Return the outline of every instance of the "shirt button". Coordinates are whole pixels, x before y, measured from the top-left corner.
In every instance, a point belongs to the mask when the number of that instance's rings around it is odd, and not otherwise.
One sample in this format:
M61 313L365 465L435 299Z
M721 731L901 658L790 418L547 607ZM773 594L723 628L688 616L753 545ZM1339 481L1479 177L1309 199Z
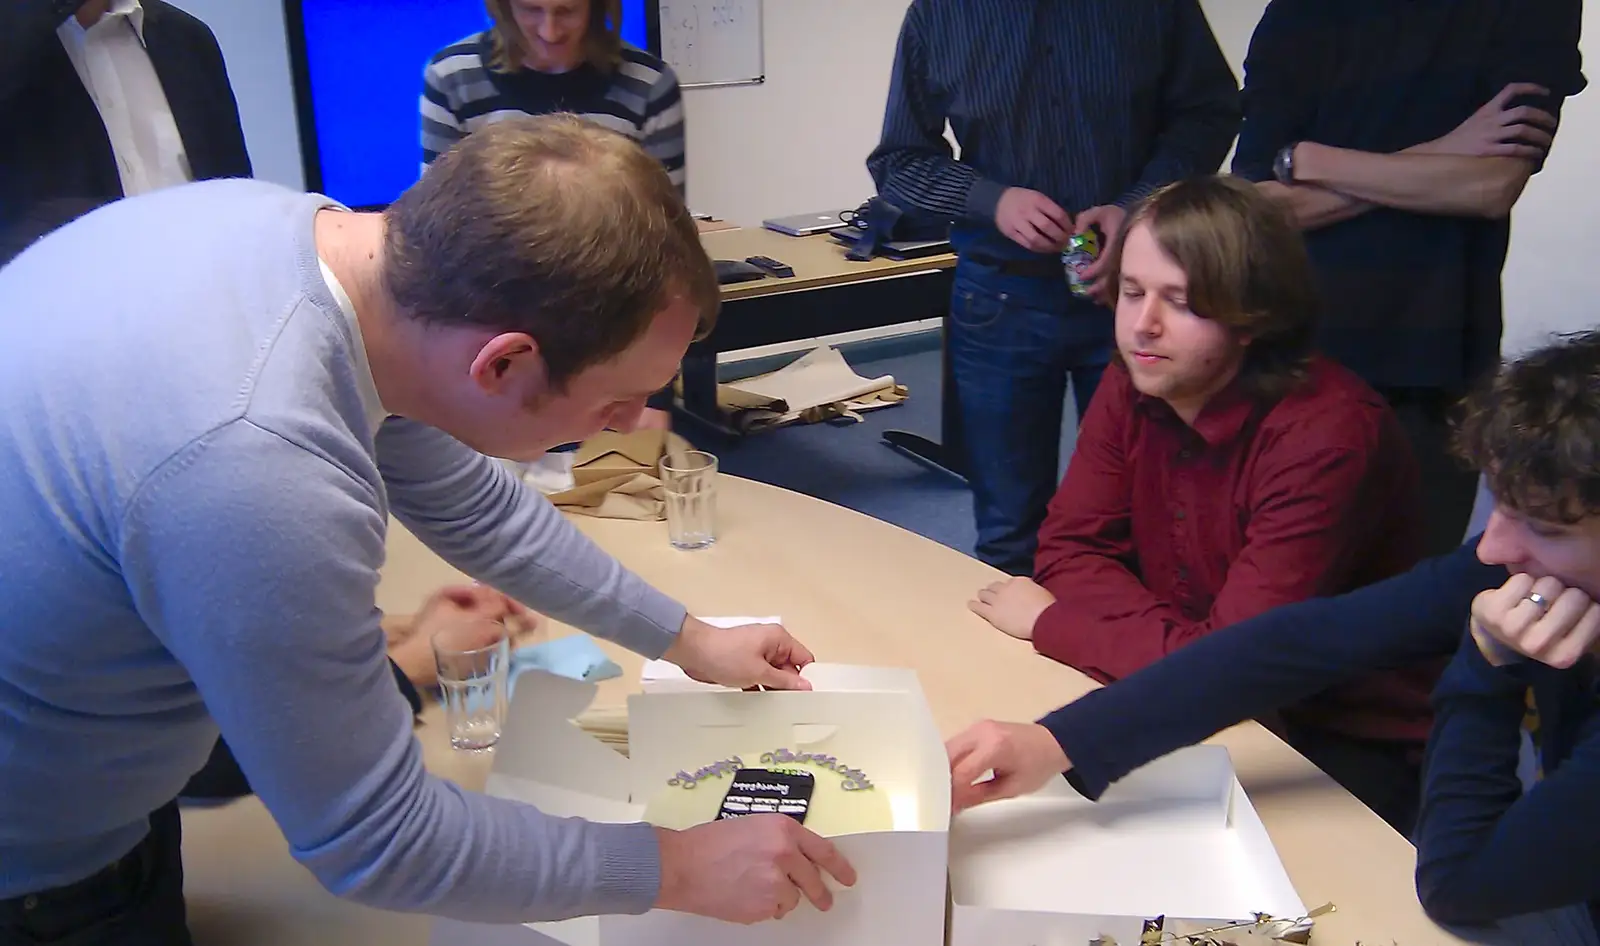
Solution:
M37 896L29 895L24 898L22 902L22 906L25 911L31 911L37 909L39 902Z
M1179 458L1186 460L1190 458L1192 454L1189 449L1186 448L1179 451Z
M1175 518L1179 521L1185 520L1186 516L1186 511L1180 509L1175 512Z
M1177 569L1177 573L1180 580L1186 581L1188 578L1188 572L1187 567L1181 566Z

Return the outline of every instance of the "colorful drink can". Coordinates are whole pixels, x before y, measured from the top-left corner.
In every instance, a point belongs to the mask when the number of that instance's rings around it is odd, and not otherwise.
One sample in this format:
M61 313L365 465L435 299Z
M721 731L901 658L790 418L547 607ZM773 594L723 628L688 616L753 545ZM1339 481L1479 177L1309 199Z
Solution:
M1084 270L1097 259L1100 251L1099 242L1096 232L1092 228L1081 233L1073 234L1060 254L1069 287L1074 294L1085 297L1090 296L1089 280L1084 274Z

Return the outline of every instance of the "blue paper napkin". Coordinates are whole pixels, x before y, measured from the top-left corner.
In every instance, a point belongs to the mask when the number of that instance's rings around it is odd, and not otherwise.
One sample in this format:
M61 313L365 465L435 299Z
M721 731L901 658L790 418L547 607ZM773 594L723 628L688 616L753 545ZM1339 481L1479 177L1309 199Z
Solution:
M621 668L604 653L587 634L578 633L537 644L523 646L512 653L512 680L524 670L535 669L581 681L593 682L621 675Z

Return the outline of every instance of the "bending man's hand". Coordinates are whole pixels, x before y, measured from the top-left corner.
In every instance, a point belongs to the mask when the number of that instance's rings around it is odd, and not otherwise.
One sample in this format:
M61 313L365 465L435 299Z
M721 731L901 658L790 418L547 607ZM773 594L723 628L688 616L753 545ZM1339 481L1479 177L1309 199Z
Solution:
M1049 779L1068 770L1072 766L1053 734L1042 725L1011 723L988 720L975 724L946 743L952 774L952 809L956 812L987 802L1031 793L1044 786ZM992 777L979 779L992 771Z
M771 689L810 690L810 683L800 676L800 669L814 661L814 655L780 626L771 624L745 625L729 628L717 628L689 615L676 639L663 655L664 659L680 667L690 678L703 682L744 689L761 686Z
M1596 648L1600 633L1600 607L1581 590L1567 587L1554 577L1534 578L1526 573L1511 576L1502 586L1479 593L1474 600L1471 613L1471 631L1480 650L1491 664L1502 665L1521 655L1560 669L1569 668L1585 654Z
M746 924L784 917L798 905L802 895L821 911L830 909L834 897L825 880L824 872L846 887L856 883L856 871L830 842L805 828L785 814L760 814L706 823L683 831L658 830L661 862L661 887L656 907Z

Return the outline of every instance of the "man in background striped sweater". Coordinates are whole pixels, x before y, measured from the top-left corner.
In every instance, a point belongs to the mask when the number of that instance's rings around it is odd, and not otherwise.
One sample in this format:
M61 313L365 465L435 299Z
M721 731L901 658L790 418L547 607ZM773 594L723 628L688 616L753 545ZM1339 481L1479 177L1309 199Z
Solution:
M468 134L504 116L568 112L633 138L663 165L682 196L685 192L685 123L678 80L672 69L659 59L622 41L620 0L488 0L493 26L441 49L425 68L423 93L420 100L421 138L424 168ZM641 419L640 427L670 428L671 387L653 394Z

